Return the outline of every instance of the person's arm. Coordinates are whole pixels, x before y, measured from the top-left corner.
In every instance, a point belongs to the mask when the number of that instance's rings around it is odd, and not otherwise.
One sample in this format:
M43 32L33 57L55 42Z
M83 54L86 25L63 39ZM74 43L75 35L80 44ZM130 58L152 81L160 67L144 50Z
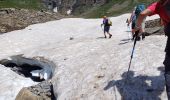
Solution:
M139 17L137 19L136 30L137 30L141 29L141 25L144 19L148 16L152 14L152 11L148 9L144 10L144 11L140 13Z

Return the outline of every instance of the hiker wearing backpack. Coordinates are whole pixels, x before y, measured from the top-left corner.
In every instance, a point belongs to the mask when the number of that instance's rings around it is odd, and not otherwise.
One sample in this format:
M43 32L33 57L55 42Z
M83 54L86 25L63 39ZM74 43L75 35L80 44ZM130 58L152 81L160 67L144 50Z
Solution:
M132 39L133 41L136 35L134 30L136 25L136 22L141 12L145 10L145 5L143 4L138 4L134 9L131 15L128 25L132 22L132 27L131 25L132 31L132 33L133 37ZM144 31L145 25L145 20L143 20L142 25L142 29L140 31L142 34L142 41L145 37L145 29ZM140 40L140 37L137 36L137 40Z
M133 30L131 30L133 38L131 39L134 40L134 35L135 35L134 31L136 23L136 17L135 13L136 7L135 7L131 14L131 16L129 20L128 21L128 26L129 26L131 22L131 29Z
M166 90L168 98L168 100L170 100L170 0L159 0L159 1L152 4L145 10L140 14L138 18L136 27L135 28L136 31L141 30L141 26L142 22L145 18L146 16L150 16L156 14L158 14L163 22L164 27L164 31L167 37L168 37L167 40L165 51L166 53L164 62L163 62L165 66L165 74L164 74L165 76Z
M107 38L106 33L109 34L109 38L113 37L112 36L112 34L110 34L109 29L110 31L110 26L112 26L112 22L105 16L103 18L103 23L101 24L101 28L104 24L104 31L103 29L105 38Z

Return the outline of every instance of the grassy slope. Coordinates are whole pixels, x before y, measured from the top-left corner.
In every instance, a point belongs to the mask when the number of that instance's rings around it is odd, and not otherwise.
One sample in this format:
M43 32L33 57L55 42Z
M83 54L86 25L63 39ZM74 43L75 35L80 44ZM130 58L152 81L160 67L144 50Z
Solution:
M146 6L155 1L158 1L156 0L110 0L109 2L104 5L94 8L90 11L89 11L82 15L88 18L92 18L101 17L105 15L110 16L115 16L125 13L131 12L135 5L140 3L144 3Z
M42 1L40 0L0 0L0 8L18 8L33 9L38 9L42 8L42 6L40 2Z
M98 6L94 7L83 14L79 16L81 17L92 18L102 17L103 15L112 16L116 16L124 13L131 12L131 11L134 7L136 4L141 3L145 3L147 5L151 3L151 2L158 1L156 0L107 0L109 1L105 4L101 6ZM18 8L35 9L41 9L42 7L41 0L0 0L0 8ZM81 12L81 9L83 9L83 6L82 8L79 8L77 12ZM86 8L84 8L84 9L88 9Z

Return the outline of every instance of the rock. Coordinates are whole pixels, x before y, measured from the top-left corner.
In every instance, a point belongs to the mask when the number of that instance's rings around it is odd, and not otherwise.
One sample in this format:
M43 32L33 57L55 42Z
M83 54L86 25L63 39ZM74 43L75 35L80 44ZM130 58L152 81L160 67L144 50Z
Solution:
M88 9L97 5L101 5L107 2L107 0L43 0L44 5L49 9L55 11L56 11L56 10L53 9L55 9L57 8L57 13L58 12L63 13L61 14L66 14L70 15L72 12L73 10L73 13L78 12L80 13L80 10L82 10L81 13L85 12L85 10L88 10L83 8L88 8ZM69 10L70 9L72 10Z
M146 21L145 26L147 28L160 27L161 26L160 23L160 18L157 19Z
M145 29L146 33L146 36L153 35L164 35L164 32L162 27L154 27L152 28L147 28Z
M41 83L38 83L40 84L33 86L25 88L27 87L25 87L22 89L21 89L16 98L16 100L52 100L54 98L53 95L52 84L49 82L45 81Z
M26 88L23 88L19 93L16 98L15 100L43 100L44 98L40 96L38 96L36 95ZM45 99L49 100L51 99L47 98Z
M19 9L7 8L3 8L1 9L0 10L0 18L1 16L0 20L1 24L0 22L0 33L4 33L9 32L15 30L22 29L28 26L29 25L39 23L41 23L53 20L57 20L63 18L64 16L59 15L61 14L48 12L42 11L38 11L23 9Z
M163 27L160 25L160 18L157 19L146 21L145 26L145 31L146 31L145 35L147 36L152 35L164 35Z
M74 37L70 37L70 40L74 40Z

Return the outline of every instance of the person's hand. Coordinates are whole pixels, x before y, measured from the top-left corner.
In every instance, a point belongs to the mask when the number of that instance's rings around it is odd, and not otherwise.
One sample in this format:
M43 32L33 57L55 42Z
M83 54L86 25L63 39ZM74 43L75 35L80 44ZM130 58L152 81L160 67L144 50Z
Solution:
M141 31L141 26L135 26L134 32L139 31Z
M141 32L142 29L141 26L136 26L134 30L133 31L135 34L137 31L139 37L140 36L142 35Z
M103 25L104 24L101 24L101 28Z

